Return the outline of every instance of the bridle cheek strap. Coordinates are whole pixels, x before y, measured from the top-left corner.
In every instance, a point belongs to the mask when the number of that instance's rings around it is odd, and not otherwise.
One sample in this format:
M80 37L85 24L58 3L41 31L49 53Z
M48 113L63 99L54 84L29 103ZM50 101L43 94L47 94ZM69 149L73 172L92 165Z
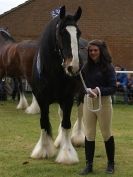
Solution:
M57 51L62 59L62 67L64 62L64 57L62 51L62 47L63 49L62 45L62 41L60 36L59 35L59 25L57 22L56 29L56 46L55 50Z

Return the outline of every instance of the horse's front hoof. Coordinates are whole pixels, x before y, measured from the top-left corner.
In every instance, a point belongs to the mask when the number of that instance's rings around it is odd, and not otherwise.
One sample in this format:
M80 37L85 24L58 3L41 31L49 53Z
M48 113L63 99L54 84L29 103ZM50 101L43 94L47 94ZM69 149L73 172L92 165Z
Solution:
M73 146L69 147L66 147L60 148L60 151L56 159L57 164L58 163L67 164L74 164L79 162L78 156L74 148L73 147Z
M52 138L48 135L47 134L43 129L41 132L41 134L40 138L32 152L31 157L32 158L40 159L41 158L48 158L53 157L56 153L56 149L53 143L53 142Z

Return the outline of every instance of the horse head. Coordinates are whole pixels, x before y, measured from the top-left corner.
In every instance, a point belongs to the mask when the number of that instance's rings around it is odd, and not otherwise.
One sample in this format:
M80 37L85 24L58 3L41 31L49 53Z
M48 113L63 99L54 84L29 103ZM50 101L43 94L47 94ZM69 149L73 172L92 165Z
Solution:
M62 65L66 73L67 74L71 76L76 75L79 71L81 67L81 63L79 55L79 40L81 33L78 27L77 22L80 18L82 11L80 7L77 10L74 15L66 15L65 5L64 7L61 7L59 16L59 20L56 26L56 38L58 46L59 51L62 58Z
M0 44L5 44L5 42L15 42L15 40L14 39L8 31L7 29L1 28L0 29Z

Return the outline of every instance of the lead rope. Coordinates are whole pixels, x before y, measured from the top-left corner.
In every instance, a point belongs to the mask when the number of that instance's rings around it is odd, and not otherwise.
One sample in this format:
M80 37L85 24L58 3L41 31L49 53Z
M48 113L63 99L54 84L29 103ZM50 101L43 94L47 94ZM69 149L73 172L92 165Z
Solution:
M90 99L89 94L89 93L93 94L96 99L97 97L97 96L92 90L91 88L87 88L87 87L83 78L81 71L80 70L80 74L79 72L81 80L83 85L86 92L87 98L87 103L89 111L93 112L97 112L100 111L102 106L101 101L101 92L99 88L100 87L96 87L96 89L97 89L99 94L98 95L99 95L98 98L98 108L96 109L91 108L89 102L89 97Z

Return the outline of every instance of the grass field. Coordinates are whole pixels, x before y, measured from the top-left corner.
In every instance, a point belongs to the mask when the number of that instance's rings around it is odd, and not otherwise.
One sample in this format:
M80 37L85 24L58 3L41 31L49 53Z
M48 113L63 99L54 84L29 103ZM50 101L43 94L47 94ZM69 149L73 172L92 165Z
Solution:
M54 162L55 158L42 160L34 160L30 158L30 154L34 146L37 142L39 138L40 134L39 119L39 115L28 115L21 110L16 110L16 103L9 101L4 102L0 102L0 177L62 177L66 176L69 177L78 177L78 174L85 165L84 148L82 147L76 149L78 153L80 161L77 165L66 165L58 164ZM113 130L115 138L116 144L116 169L115 174L111 175L105 174L106 160L104 145L99 128L97 126L96 151L94 161L94 173L87 176L94 177L104 177L108 176L121 177L133 177L133 105L129 105L115 104L114 107L113 126ZM59 123L58 113L57 115L58 105L54 103L50 108L50 113L53 130L53 135L55 139ZM76 106L74 106L72 113L72 125L76 118Z

